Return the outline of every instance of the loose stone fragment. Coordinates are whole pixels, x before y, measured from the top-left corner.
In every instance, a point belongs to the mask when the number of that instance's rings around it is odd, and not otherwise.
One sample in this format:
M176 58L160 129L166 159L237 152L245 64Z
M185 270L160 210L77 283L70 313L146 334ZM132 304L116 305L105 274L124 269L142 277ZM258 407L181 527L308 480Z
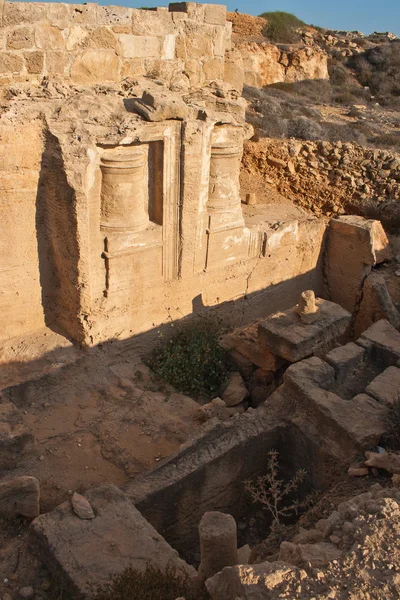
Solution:
M74 511L81 519L91 519L95 518L94 512L90 504L87 499L83 496L75 492L73 495L71 500Z

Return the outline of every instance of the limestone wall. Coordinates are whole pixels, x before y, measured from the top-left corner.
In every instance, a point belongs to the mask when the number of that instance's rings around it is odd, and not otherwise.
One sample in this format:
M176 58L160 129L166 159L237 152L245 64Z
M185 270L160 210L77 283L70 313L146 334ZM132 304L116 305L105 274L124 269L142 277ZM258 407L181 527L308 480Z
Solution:
M1 234L0 342L48 327L78 343L93 345L105 340L127 338L209 308L220 310L233 324L293 305L304 289L313 288L319 294L322 287L321 257L325 223L298 210L267 213L264 206L245 206L240 192L239 175L244 142L253 132L245 122L246 101L240 97L241 80L226 76L235 65L235 51L229 50L230 26L225 24L225 6L181 3L156 11L86 5L6 2L4 6L0 65L2 88L0 187L0 216L6 225ZM0 344L0 362L7 359Z
M184 74L191 86L205 84L215 79L224 77L224 52L230 45L231 24L226 22L226 8L219 5L197 5L193 3L171 4L169 8L158 8L154 10L143 10L114 6L101 6L92 3L75 4L24 2L6 2L4 2L1 29L0 84L6 85L12 81L21 81L56 75L79 84L116 82L125 78L147 75L169 80L179 79Z
M1 331L0 338L7 339L44 326L44 313L42 307L42 293L39 268L39 261L36 230L40 227L40 217L37 211L37 195L43 146L42 137L42 123L38 120L30 123L29 127L15 124L3 125L0 132L0 220L1 224L0 245L0 327Z

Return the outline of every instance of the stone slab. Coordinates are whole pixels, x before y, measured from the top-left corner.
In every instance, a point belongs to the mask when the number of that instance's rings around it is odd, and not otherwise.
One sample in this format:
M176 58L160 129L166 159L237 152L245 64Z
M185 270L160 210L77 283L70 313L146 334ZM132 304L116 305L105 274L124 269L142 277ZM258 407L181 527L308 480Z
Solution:
M370 383L366 389L366 393L378 401L388 405L392 405L400 400L400 369L393 366L387 368L384 372L379 375Z
M23 516L29 518L36 518L39 514L40 487L38 481L35 477L27 476L22 476L0 481L0 517L8 517Z
M354 343L351 342L347 344L333 349L324 356L324 360L334 368L336 373L336 380L339 384L345 381L348 376L354 374L355 371L360 369L363 365L366 354L365 349Z
M302 322L294 307L284 312L275 313L259 324L258 330L259 336L272 353L281 357L293 363L313 354L318 350L328 346L344 334L351 320L350 313L337 304L317 297L316 302L318 309L319 318L312 323L306 324Z
M82 520L73 511L70 501L63 503L52 512L40 516L31 523L30 536L30 543L50 570L57 576L61 576L70 590L79 597L90 594L96 586L107 583L114 573L119 573L131 565L134 569L145 570L148 563L164 571L168 565L175 566L191 576L195 575L195 570L180 559L178 555L147 521L120 490L112 485L104 485L86 492L85 496L90 503L95 513L95 518L90 520Z

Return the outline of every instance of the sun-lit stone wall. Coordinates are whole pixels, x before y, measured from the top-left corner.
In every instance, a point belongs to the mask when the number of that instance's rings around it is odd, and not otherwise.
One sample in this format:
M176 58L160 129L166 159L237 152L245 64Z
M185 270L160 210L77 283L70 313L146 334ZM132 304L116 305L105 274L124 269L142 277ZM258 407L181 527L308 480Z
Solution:
M226 23L226 7L219 5L199 5L192 3L178 3L154 10L143 10L114 6L100 6L93 3L75 4L24 2L6 2L3 7L1 25L0 83L30 79L34 80L46 76L57 75L78 84L117 82L125 78L147 75L177 83L184 74L191 86L205 84L215 79L224 79L224 51L230 48L231 32L231 23Z

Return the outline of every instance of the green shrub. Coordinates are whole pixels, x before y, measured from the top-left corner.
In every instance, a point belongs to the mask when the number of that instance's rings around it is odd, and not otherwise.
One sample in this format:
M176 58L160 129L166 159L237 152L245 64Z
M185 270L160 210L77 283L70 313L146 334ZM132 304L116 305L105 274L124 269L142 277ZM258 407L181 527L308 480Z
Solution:
M293 14L281 11L275 11L273 12L266 12L260 15L263 18L267 19L267 24L263 30L263 34L272 41L278 43L287 43L289 44L297 42L300 38L301 34L298 30L304 29L307 25Z
M177 326L175 334L166 339L162 338L159 345L147 360L147 364L152 370L182 393L193 395L203 394L212 397L226 378L231 366L226 353L219 344L221 326L216 320L198 317L197 321L193 321Z
M187 600L200 600L208 597L193 589L190 581L187 575L178 571L175 567L168 567L164 573L149 564L144 572L140 571L130 567L120 574L113 577L110 583L100 587L95 593L92 600L175 600L180 597L184 597Z

